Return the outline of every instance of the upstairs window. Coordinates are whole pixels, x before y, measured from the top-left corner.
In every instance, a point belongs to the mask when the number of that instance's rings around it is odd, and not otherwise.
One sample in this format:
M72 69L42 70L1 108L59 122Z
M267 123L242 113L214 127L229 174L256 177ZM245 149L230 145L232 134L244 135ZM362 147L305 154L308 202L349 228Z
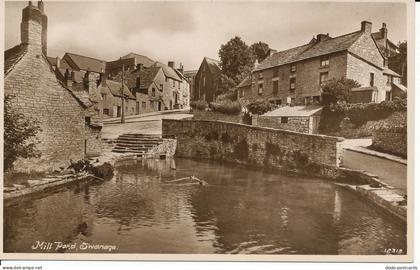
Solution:
M278 80L274 81L273 82L273 94L277 94L278 92L278 87L279 83L278 85Z
M260 96L263 92L263 84L261 83L259 84L258 85L258 93Z
M296 65L294 64L292 64L290 68L290 72L293 73L297 72L296 71Z
M160 91L163 91L163 84L160 84Z
M370 86L373 87L374 85L374 73L370 73Z
M263 79L263 74L261 70L259 73L259 79Z
M287 123L288 123L288 117L281 117L281 123L284 123L282 124Z
M155 97L156 93L155 88L152 88L152 96Z
M85 117L85 126L90 126L91 122L91 117Z
M296 78L290 78L289 90L293 92L294 90L295 92L296 84Z
M277 67L273 69L273 78L279 77L279 68Z
M140 88L140 77L137 77L136 80L136 88Z
M328 67L329 65L329 56L325 56L321 58L320 65L322 67Z

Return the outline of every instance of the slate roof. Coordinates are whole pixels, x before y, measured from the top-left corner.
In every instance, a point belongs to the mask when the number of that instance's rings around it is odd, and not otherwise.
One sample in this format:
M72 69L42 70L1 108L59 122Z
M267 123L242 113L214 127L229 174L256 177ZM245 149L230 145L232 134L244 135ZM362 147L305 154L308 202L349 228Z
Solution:
M67 55L80 70L89 70L93 72L101 73L105 73L105 69L106 61L101 60L85 56L78 55L73 53L67 53L64 55Z
M209 67L210 72L214 74L220 74L221 72L220 61L214 59L208 58L210 57L206 57L204 58L207 63Z
M190 70L188 71L184 71L184 76L188 78L189 77L191 77L197 74L198 72L198 70Z
M118 82L111 80L106 79L106 85L112 94L114 96L121 97L121 82ZM129 98L132 99L136 99L127 86L124 83L124 88L123 93L124 91L124 96ZM100 89L102 93L102 91L104 90Z
M140 77L140 89L146 89L152 84L154 79L161 68L162 67L152 66L152 67L139 70L135 70L129 75L136 79L139 75ZM136 87L136 85L129 85L130 89ZM134 78L133 80L129 80L133 83L137 82Z
M291 63L307 59L332 53L342 51L349 49L352 44L364 33L360 31L355 32L332 38L329 38L323 41L314 43L314 42L297 47L282 51L278 52L267 58L259 65L253 70L256 71Z
M5 51L4 56L4 75L7 75L22 58L26 53L27 51L27 46L23 45L18 45L16 46L11 48Z
M64 72L66 68L71 69L71 67L64 61L61 60L63 59L59 59L60 63L60 69L64 70ZM47 56L47 59L50 64L55 67L56 67L56 57L53 57Z
M155 62L155 61L146 56L134 53L130 53L126 55L121 57L123 59L135 58L136 60L136 64L140 64L139 63L143 64L144 67L148 67L152 66Z
M402 77L402 76L390 69L386 67L387 68L384 68L383 74L391 75L394 76L398 77Z
M179 81L183 81L182 80L178 75L175 70L168 66L164 64L159 62L155 62L153 66L160 67L161 67L166 77Z
M250 86L252 85L252 81L250 76L247 77L241 82L237 85L237 88L240 88Z
M321 111L323 107L321 106L311 105L309 106L284 106L264 114L262 116L283 117L305 117L312 116L312 115Z

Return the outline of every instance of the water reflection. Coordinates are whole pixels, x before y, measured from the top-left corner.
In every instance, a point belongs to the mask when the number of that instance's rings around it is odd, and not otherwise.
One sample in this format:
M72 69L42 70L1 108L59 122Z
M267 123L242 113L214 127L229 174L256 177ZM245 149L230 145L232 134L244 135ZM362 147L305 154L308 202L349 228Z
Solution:
M128 253L234 253L289 254L383 254L385 247L406 248L406 230L349 192L323 180L284 177L275 172L265 172L238 166L191 160L149 160L119 163L115 177L110 181L99 184L81 184L59 190L53 194L5 208L4 246L6 252L81 252L72 250L30 250L35 241L77 243L110 244L119 247L115 252ZM161 182L194 175L210 184L206 186L192 185L166 185Z

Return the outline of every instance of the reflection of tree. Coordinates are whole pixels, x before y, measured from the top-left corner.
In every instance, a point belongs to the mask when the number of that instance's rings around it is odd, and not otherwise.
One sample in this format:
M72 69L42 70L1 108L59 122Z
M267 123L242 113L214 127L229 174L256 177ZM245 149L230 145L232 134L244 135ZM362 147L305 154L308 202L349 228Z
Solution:
M31 250L31 246L37 241L55 242L56 241L70 243L81 233L80 229L81 224L84 224L83 233L88 236L93 229L93 216L92 209L85 202L83 194L79 192L75 195L75 190L83 190L86 184L82 183L72 189L63 188L58 192L45 197L34 200L30 198L17 205L4 208L4 247L6 252L48 252L40 250ZM54 249L49 252L56 252Z

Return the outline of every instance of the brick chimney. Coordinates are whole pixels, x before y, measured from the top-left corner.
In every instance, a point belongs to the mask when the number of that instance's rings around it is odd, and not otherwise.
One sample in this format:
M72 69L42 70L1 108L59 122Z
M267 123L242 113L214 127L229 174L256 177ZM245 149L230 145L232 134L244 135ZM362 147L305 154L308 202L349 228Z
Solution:
M367 34L371 34L372 28L372 23L368 21L362 21L361 24L361 31L367 33Z
M174 69L175 65L175 62L173 61L168 61L168 66Z
M317 34L316 38L316 42L321 42L327 40L329 38L329 34L328 33L326 34Z
M28 46L28 50L33 51L38 54L42 54L42 12L37 7L33 6L31 1L29 1L28 6L22 10L21 35L21 43Z
M73 78L74 72L70 73L69 69L66 69L66 71L64 75L64 82L67 87L71 87L73 83Z

